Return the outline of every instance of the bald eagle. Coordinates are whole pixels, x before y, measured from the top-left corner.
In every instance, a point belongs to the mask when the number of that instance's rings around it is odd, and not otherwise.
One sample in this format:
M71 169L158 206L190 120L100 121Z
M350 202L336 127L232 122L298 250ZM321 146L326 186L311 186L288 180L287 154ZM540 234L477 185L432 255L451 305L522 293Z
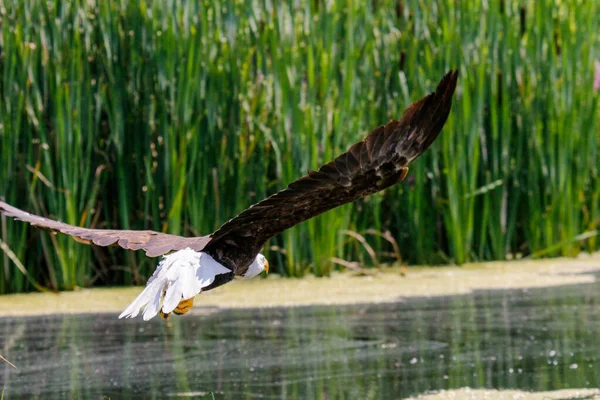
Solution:
M50 231L69 235L81 243L108 246L116 245L129 250L144 250L149 257L164 256L142 292L119 316L134 318L142 311L144 320L148 320L160 313L163 318L171 313L184 314L192 308L194 298L198 293L213 289L230 281L235 277L251 278L264 271L268 272L269 264L259 251L268 239L301 222L337 207L380 191L401 181L406 177L409 164L426 150L439 134L449 115L458 75L457 71L450 71L443 77L435 91L409 106L399 121L393 120L375 129L339 157L293 182L285 189L248 208L209 235L200 237L184 237L152 231L93 229L74 226L30 214L0 201L0 211L6 215Z

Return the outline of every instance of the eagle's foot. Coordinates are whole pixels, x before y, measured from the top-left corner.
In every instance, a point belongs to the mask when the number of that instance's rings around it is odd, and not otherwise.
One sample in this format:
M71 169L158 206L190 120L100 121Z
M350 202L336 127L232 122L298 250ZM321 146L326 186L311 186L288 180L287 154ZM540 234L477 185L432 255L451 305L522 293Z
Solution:
M193 304L194 298L189 298L191 299L182 300L178 305L172 312L178 315L182 315L185 314L190 311L193 306ZM159 312L161 318L167 320L171 317L171 313L164 313L161 308Z
M192 296L192 298L180 301L178 305L173 311L175 314L180 315L186 314L188 312L192 309L194 303L194 299Z

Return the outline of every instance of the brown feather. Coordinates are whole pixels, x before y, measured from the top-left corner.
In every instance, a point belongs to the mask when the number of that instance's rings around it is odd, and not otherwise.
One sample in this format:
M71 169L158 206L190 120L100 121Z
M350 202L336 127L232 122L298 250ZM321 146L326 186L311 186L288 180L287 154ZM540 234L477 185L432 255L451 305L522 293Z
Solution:
M214 233L205 250L218 260L232 267L237 275L243 274L249 264L268 239L297 224L331 209L384 189L402 180L406 176L408 164L424 152L439 134L449 114L458 76L456 71L451 71L442 79L435 92L412 104L404 113L400 121L392 120L386 125L375 128L364 140L350 147L348 151L319 169L293 182L285 189L251 207L226 223Z
M155 257L176 250L180 250L188 247L198 251L202 250L210 240L209 236L187 238L179 236L151 231L92 229L74 226L31 214L16 208L0 200L0 211L7 216L53 232L63 233L71 236L80 243L93 244L100 246L110 246L117 245L125 249L134 250L143 249L148 257Z
M364 140L350 147L349 151L292 183L285 189L252 206L226 223L210 236L189 238L151 231L92 229L74 226L27 213L0 201L0 212L44 229L69 235L79 242L104 246L117 245L130 250L144 250L148 256L153 257L189 247L196 251L204 250L228 268L232 269L233 273L220 275L207 290L230 281L234 274L242 275L268 239L301 222L334 208L382 190L404 179L409 164L426 150L437 137L448 117L459 73L451 71L443 78L434 92L409 106L399 121L393 120L386 125L375 128Z

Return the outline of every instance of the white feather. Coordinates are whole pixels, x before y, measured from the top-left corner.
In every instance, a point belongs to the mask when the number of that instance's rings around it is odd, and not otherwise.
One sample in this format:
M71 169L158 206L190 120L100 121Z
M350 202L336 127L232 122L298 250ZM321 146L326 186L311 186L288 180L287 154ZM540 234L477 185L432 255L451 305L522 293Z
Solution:
M149 320L157 315L160 308L161 299L162 295L162 291L157 291L152 302L146 305L143 315L143 319L144 321L148 321Z
M157 315L162 306L162 311L166 314L171 312L176 308L180 301L192 298L202 291L206 287L214 282L216 275L231 273L231 270L223 266L206 253L199 252L186 248L163 257L156 270L148 281L146 288L140 294L121 314L119 318L127 317L132 318L137 316L144 308L143 319L148 320Z
M195 277L195 269L191 268L187 268L184 272L180 280L182 284L182 298L187 299L192 298L198 294L202 290L198 286L197 281Z
M182 285L183 279L178 279L171 283L168 287L165 294L162 309L165 314L173 311L177 306L182 299Z
M151 282L149 279L149 284L124 311L120 314L119 318L127 317L132 318L136 317L144 306L150 302L155 295L158 290L159 293L166 282L166 278L162 278L158 280L154 279Z
M232 271L225 267L216 261L209 255L205 253L201 253L201 267L196 269L196 275L198 282L199 287L203 288L212 284L214 280L216 275L230 273Z

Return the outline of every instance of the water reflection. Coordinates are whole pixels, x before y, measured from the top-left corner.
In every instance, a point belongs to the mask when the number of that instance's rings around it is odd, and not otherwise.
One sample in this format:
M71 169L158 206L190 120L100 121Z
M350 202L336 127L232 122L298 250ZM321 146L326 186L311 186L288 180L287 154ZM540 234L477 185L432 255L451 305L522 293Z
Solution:
M234 310L174 319L170 327L160 320L144 323L137 320L119 321L114 314L0 319L0 352L19 367L18 371L0 365L0 391L4 386L6 399L23 398L161 398L178 395L200 398L202 393L214 391L216 399L372 399L397 398L430 390L462 387L517 388L528 390L548 390L599 386L600 331L599 284L520 291L480 291L473 295L407 300L396 304L278 309Z

